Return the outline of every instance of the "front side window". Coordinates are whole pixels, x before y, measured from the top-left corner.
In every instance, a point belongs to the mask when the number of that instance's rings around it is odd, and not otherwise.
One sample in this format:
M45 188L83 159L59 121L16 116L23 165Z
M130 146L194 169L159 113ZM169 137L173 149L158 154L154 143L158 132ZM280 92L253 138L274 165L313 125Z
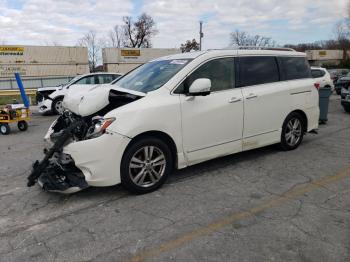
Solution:
M234 88L234 82L235 84L234 75L234 58L222 58L218 59L212 60L197 68L191 75L186 78L180 86L173 92L177 94L182 93L188 93L188 89L195 80L201 78L207 78L211 80L211 90L212 92L225 90Z
M116 85L123 88L146 93L157 89L164 85L167 82L177 73L191 61L191 59L176 59L174 60L167 60L155 61L147 63L137 68L126 75L119 80L115 82Z
M255 85L270 83L279 81L279 71L277 63L276 58L271 56L249 56L245 57L239 57L239 77L238 86L241 87Z
M283 79L286 80L309 78L311 77L311 72L310 67L306 58L304 57L281 57L279 58L283 74Z

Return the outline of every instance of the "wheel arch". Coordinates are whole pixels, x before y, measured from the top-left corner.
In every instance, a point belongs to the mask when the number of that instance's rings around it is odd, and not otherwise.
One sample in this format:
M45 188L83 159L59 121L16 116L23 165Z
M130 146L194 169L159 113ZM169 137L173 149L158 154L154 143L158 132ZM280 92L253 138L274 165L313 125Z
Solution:
M143 138L144 137L152 137L160 139L168 145L170 150L172 154L173 164L174 162L174 167L177 168L178 164L178 159L177 155L178 151L175 142L171 136L163 131L151 130L152 131L147 131L134 136L127 147L128 147L133 143Z

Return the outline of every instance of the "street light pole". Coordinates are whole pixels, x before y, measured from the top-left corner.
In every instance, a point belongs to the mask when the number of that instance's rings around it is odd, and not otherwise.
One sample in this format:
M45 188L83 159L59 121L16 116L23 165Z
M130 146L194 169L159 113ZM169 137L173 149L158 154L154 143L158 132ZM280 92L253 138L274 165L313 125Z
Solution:
M201 20L200 23L200 39L199 48L200 52L202 49L202 39L204 35L202 31L202 26L203 22Z

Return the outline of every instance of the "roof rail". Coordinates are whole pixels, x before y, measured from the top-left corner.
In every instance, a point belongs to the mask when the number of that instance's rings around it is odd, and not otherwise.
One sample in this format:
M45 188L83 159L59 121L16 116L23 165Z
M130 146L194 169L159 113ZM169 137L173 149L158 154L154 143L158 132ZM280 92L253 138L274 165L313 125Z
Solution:
M223 49L227 50L267 50L284 51L292 51L296 52L296 50L291 48L282 47L278 47L262 46L234 46L225 48Z

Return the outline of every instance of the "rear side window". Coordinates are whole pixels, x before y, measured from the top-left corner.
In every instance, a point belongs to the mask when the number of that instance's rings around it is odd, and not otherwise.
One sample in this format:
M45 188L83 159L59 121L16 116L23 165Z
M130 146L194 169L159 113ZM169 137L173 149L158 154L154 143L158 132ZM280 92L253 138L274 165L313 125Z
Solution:
M277 62L276 58L271 56L267 57L261 56L251 56L247 57L239 57L239 75L238 86L240 87L270 83L279 81L279 71Z
M316 69L312 69L311 72L312 77L315 78L319 78L324 76L325 74L325 72L321 70Z
M310 78L311 76L311 71L308 62L305 57L280 57L279 60L280 60L281 70L283 80L290 80L297 79Z

